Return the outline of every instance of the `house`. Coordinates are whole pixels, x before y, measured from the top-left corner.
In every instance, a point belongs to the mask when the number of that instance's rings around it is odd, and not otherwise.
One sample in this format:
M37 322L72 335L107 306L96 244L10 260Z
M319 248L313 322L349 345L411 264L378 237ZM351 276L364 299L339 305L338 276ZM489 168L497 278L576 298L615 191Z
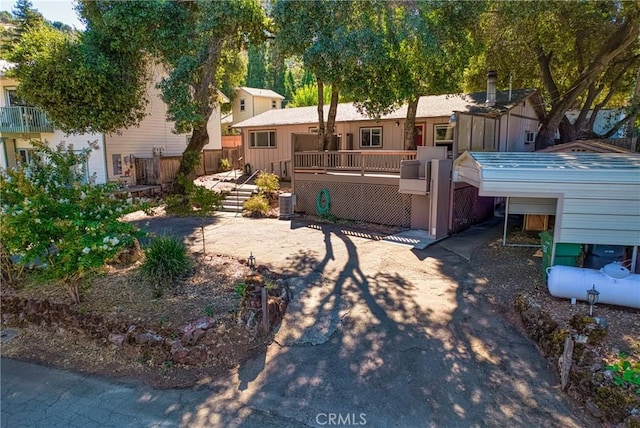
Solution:
M610 153L577 151L561 152L505 153L471 151L463 154L454 161L452 181L469 183L478 189L480 196L507 198L507 213L529 213L555 216L550 265L554 264L557 244L581 244L629 247L632 270L637 270L638 250L640 243L640 154L614 152Z
M233 124L237 123L271 110L280 110L282 107L283 96L271 90L246 87L239 87L235 89L235 96L232 104L233 120Z
M494 106L486 106L486 93L454 94L421 97L417 109L415 129L415 146L445 146L453 159L466 150L509 151L533 151L535 138L541 119L539 111L542 102L540 92L536 90L518 90L510 92L497 92ZM292 135L317 133L318 121L316 106L267 111L254 117L237 122L233 127L241 130L245 144L244 160L254 169L271 170L271 165L292 160L291 145ZM404 150L403 139L406 105L391 113L374 120L359 112L353 103L338 104L335 128L339 143L337 150ZM325 106L325 120L328 113L328 106ZM276 171L282 176L286 176L283 171Z
M613 109L605 109L603 110L599 110L594 121L593 128L593 132L598 135L603 135L611 129L616 123L625 118L626 114L623 110ZM569 110L565 114L570 123L574 124L580 114L580 110ZM625 138L625 131L626 127L622 127L613 135L608 138ZM593 110L590 110L587 114L587 120L590 120L593 114Z
M173 124L166 119L167 107L160 97L160 91L155 84L160 78L160 69L154 70L154 80L150 81L147 88L149 102L146 108L146 115L139 125L108 134L99 133L87 134L66 134L54 128L41 109L24 105L16 96L16 89L19 82L7 76L6 71L12 66L5 61L0 72L0 168L6 168L15 165L17 161L29 161L31 149L30 140L45 141L54 146L61 142L71 144L79 150L87 146L88 142L97 142L99 149L93 152L86 167L89 174L96 174L97 182L122 181L132 184L136 183L136 160L181 156L190 138L189 134L174 134ZM216 108L208 122L209 142L203 150L221 150L221 136L220 109ZM219 93L221 102L228 102L225 96Z
M450 183L451 161L467 150L498 152L506 151L529 152L534 150L534 140L542 118L542 99L539 91L527 89L501 92L495 90L495 74L488 81L488 92L465 94L454 94L420 97L415 124L414 150L404 150L403 137L407 105L376 120L363 116L352 103L339 104L337 109L334 144L329 151L318 151L317 106L268 111L233 126L241 130L245 146L244 157L247 169L272 171L283 177L289 177L295 198L295 211L315 214L318 195L326 189L331 199L331 214L340 218L427 230L433 240L465 228L493 214L495 199L479 197L476 187L466 183ZM405 170L426 171L421 177L409 178L400 168L404 163ZM414 185L414 179L423 180L423 185ZM408 165L416 159L420 166ZM329 109L325 105L325 118Z

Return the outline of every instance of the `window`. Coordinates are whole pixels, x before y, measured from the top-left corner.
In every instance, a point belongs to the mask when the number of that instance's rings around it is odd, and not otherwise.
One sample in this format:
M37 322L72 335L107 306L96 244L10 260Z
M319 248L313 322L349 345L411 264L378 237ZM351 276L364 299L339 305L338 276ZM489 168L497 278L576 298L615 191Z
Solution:
M11 107L18 106L25 106L27 105L22 99L18 97L17 92L15 88L8 88L10 89L6 89L6 98L7 106Z
M277 108L277 104L276 100L273 100L271 101L272 109L276 109Z
M35 150L31 149L18 149L17 152L17 161L21 163L31 163L34 158L35 154Z
M121 154L112 154L113 171L113 175L122 175L122 158Z
M535 142L536 136L536 132L526 131L525 132L525 144L530 144Z
M245 99L241 99L239 100L240 106L240 111L245 111Z
M360 143L361 147L382 147L382 127L376 127L372 128L360 128Z
M314 134L319 134L319 128L317 127L309 127L309 133Z
M264 147L276 147L276 131L254 131L249 133L250 147L257 147L255 148Z
M453 146L453 126L446 124L439 125L434 125L434 146L444 146L448 147L448 151L451 151Z

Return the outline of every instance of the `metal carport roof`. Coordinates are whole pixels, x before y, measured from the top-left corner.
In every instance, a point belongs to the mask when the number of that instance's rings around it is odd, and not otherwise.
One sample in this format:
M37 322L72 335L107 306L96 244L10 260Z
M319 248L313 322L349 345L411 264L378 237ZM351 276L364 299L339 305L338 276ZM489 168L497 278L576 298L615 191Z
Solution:
M453 180L466 182L478 187L480 196L531 198L546 201L556 199L554 242L634 246L640 245L640 153L584 153L580 152L562 153L476 152L466 152L454 161Z

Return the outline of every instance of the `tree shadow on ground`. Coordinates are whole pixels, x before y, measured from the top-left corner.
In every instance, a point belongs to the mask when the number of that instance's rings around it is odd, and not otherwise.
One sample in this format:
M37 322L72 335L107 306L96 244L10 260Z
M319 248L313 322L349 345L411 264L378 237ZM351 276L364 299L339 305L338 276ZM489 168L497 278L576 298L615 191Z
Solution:
M200 425L251 426L255 421L255 412L265 412L282 422L320 426L330 414L341 415L343 424L364 420L371 426L581 426L554 387L555 379L533 345L500 317L482 296L483 279L474 274L469 264L456 255L436 246L414 253L407 249L357 237L337 226L316 225L318 236L324 243L323 253L308 249L297 250L289 259L293 271L298 272L292 283L294 301L273 343L264 354L240 367L238 377L221 380L215 388L220 391L183 415L183 425ZM329 263L344 262L339 272L326 276Z

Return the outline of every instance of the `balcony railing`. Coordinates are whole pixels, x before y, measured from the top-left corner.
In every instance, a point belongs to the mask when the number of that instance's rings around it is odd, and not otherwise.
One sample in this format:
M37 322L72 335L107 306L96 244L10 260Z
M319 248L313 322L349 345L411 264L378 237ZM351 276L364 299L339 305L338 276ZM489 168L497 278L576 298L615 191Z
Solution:
M7 133L49 133L55 131L52 125L48 120L44 112L38 108L34 107L19 106L17 107L0 107L0 132Z
M306 152L298 152L294 153L294 157L293 168L296 173L350 173L359 175L376 174L400 175L400 164L402 160L416 159L416 151L365 150L358 151L352 150L340 150L342 151Z

